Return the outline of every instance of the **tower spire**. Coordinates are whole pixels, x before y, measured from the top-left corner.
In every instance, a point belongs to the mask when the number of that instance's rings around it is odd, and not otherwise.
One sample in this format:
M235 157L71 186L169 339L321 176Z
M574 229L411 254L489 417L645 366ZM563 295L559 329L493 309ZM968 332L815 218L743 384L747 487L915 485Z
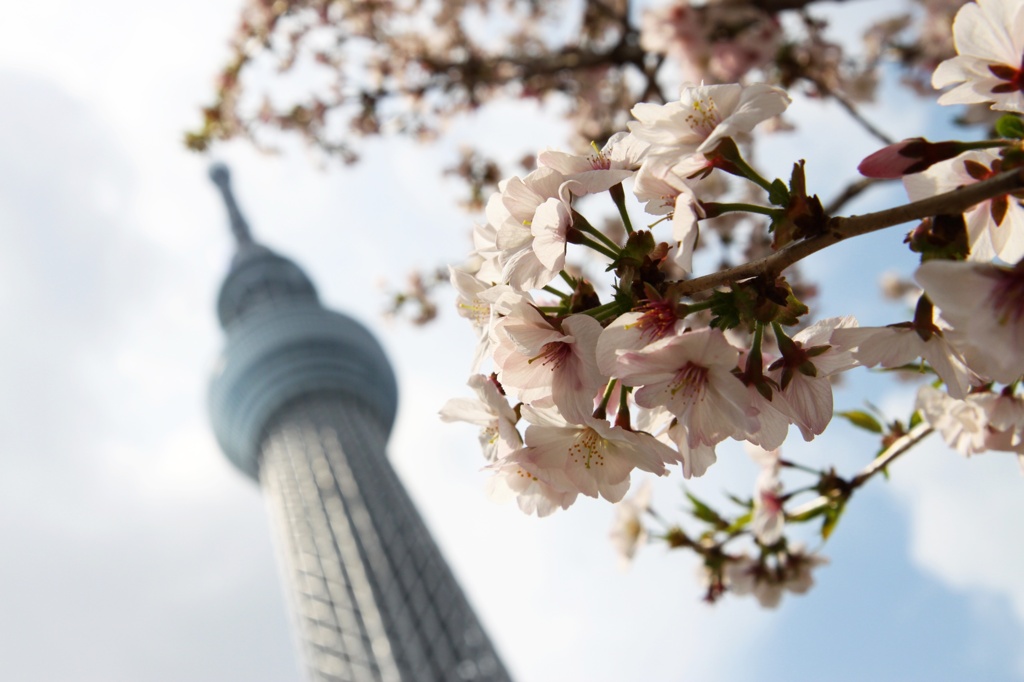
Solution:
M254 243L249 226L241 212L231 190L229 169L223 163L215 163L210 166L209 171L210 178L220 191L229 215L231 230L235 238L238 247L249 245Z

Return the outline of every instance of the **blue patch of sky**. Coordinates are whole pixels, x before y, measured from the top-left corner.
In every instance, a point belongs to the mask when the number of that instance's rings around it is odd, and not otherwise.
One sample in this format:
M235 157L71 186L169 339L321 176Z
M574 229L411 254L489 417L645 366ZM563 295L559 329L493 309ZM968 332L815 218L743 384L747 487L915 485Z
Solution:
M775 626L745 654L751 663L748 678L765 682L827 679L831 682L880 682L980 680L991 682L1019 680L1017 662L1020 627L1007 603L980 602L971 595L949 591L942 583L915 569L905 551L911 541L904 511L883 490L869 488L855 498L826 551L833 563L818 570L816 586L808 598L786 596Z

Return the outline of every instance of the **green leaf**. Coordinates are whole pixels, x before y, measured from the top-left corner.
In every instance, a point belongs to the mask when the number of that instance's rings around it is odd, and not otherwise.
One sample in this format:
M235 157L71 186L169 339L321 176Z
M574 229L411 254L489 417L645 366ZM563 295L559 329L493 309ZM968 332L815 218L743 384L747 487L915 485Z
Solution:
M719 514L706 504L690 493L686 491L686 496L693 505L694 508L692 512L695 517L712 525L719 529L726 529L729 525Z
M871 432L879 434L883 433L884 429L875 417L864 411L856 410L840 412L836 415L842 417L850 421L853 425Z
M776 178L771 184L769 192L769 200L774 205L781 206L785 206L789 203L790 197L789 190L783 180Z
M995 127L996 132L1001 138L1024 139L1024 124L1019 117L1011 114L1006 114L997 120Z

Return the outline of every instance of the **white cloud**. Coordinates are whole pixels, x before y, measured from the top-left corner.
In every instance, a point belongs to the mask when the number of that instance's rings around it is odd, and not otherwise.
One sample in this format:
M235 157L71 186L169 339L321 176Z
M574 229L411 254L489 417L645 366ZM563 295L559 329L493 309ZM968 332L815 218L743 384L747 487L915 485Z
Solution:
M934 435L927 443L905 455L891 481L892 488L908 508L912 533L910 552L918 565L956 589L995 595L1011 603L1018 618L1024 626L1024 546L1021 542L1020 520L1024 517L1024 480L1014 455L993 452L967 459L950 450Z

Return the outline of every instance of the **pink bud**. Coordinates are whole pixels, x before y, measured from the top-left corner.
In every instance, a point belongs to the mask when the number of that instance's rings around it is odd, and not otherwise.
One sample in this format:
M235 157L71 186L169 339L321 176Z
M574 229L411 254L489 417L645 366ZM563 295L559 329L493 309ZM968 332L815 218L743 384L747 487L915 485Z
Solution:
M932 143L923 138L918 137L904 140L886 147L866 157L858 166L858 171L864 176L874 178L892 179L923 171L935 163L957 156L962 150L960 143L950 141L937 143Z

